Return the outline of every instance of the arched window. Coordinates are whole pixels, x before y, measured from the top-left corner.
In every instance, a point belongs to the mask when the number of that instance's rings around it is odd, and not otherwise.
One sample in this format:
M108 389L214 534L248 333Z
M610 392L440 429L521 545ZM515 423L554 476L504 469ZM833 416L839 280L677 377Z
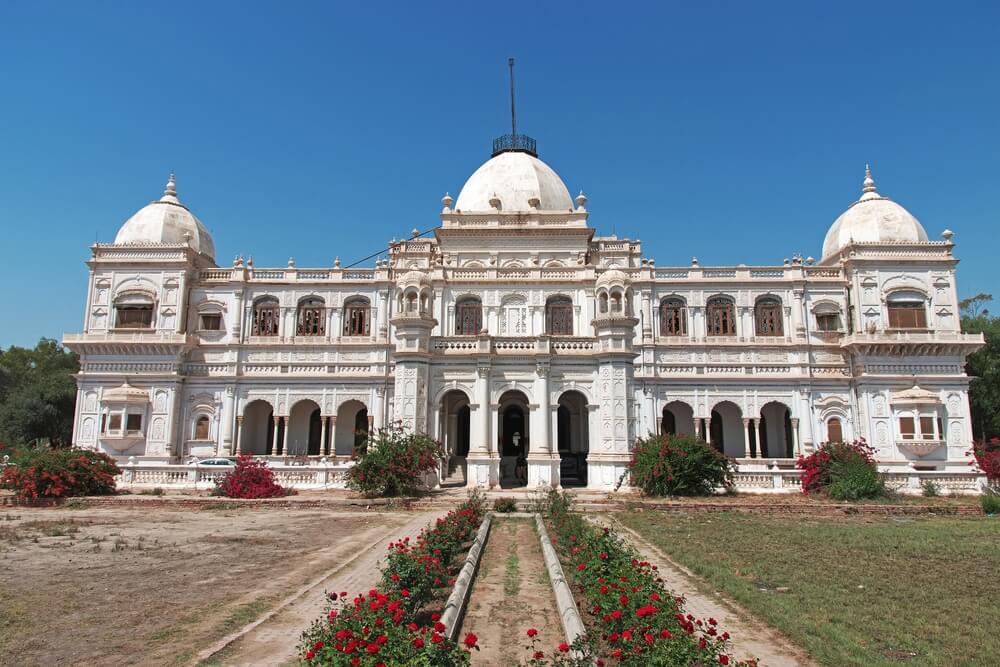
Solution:
M321 336L325 334L325 324L326 314L325 303L322 298L314 297L308 297L300 301L298 306L296 332L296 336Z
M253 319L251 330L251 336L277 336L279 332L280 314L279 301L274 297L269 296L258 299L254 304Z
M842 425L840 419L836 417L832 417L827 420L827 442L836 443L843 442L843 434Z
M841 330L841 324L840 311L839 307L831 303L821 303L816 305L814 312L816 320L817 330L823 332L835 332Z
M685 306L684 301L678 298L666 298L661 301L660 308L660 334L663 336L682 336L687 334Z
M607 313L609 308L608 297L607 292L601 292L598 297L598 308L600 313Z
M572 336L574 332L574 325L573 321L574 317L573 306L571 299L564 296L555 296L547 300L546 307L546 332L550 335L561 335Z
M927 325L925 301L925 296L917 292L907 291L909 292L898 292L891 294L887 297L888 323L890 329L925 329Z
M736 335L735 306L731 298L720 296L709 298L707 305L707 335L730 336Z
M127 293L115 299L115 328L126 329L152 329L154 303L151 297L143 293Z
M482 329L482 306L481 301L477 298L471 297L460 300L456 306L455 335L477 335Z
M610 292L610 312L619 314L623 313L624 296L622 292L618 290L615 290Z
M783 336L783 324L782 307L780 299L773 297L761 297L756 302L754 311L755 319L755 336Z
M210 437L210 421L209 417L205 415L200 415L195 422L194 437L195 440L208 440Z
M369 336L371 323L371 309L369 300L364 297L351 297L345 302L344 313L343 336Z

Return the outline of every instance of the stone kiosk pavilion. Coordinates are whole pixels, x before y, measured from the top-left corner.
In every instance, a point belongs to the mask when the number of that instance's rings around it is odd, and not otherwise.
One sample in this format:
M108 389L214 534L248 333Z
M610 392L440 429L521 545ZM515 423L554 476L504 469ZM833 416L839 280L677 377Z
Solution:
M83 333L65 335L65 344L82 355L74 431L76 444L108 452L155 479L195 458L248 453L263 457L307 487L318 469L345 465L359 438L394 421L442 440L449 452L438 479L481 486L570 486L613 489L625 470L632 441L651 432L697 434L739 461L741 489L794 490L793 458L830 439L867 438L896 485L912 489L917 478L933 475L946 490L969 491L976 487L968 466L971 428L964 360L983 340L960 332L952 231L932 242L915 216L878 192L867 170L861 195L828 229L820 260L794 258L772 266L660 267L642 254L640 241L595 235L582 192L573 198L559 176L537 157L534 140L516 133L496 141L493 156L471 175L456 199L446 194L434 234L395 242L371 268L318 267L259 267L241 257L220 269L209 231L179 199L173 175L163 195L124 222L113 242L93 245Z

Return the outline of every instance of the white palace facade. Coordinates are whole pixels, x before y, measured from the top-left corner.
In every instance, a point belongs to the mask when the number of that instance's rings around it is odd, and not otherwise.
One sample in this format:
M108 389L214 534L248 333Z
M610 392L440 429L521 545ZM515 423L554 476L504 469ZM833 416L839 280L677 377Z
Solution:
M287 481L336 486L360 437L391 424L433 435L449 452L436 481L484 486L579 486L614 490L626 468L634 439L653 433L698 434L738 462L741 489L794 490L794 458L829 440L866 438L897 487L915 489L921 477L936 477L953 492L974 489L968 454L972 437L964 360L983 339L961 333L951 231L932 241L914 215L878 192L867 170L861 194L829 228L819 261L797 257L769 266L658 266L642 253L639 241L595 234L582 192L574 198L525 135L507 135L495 143L493 156L470 177L455 200L445 194L437 228L396 242L369 268L280 266L263 268L242 257L220 268L209 231L179 199L172 175L163 196L127 219L113 242L93 245L83 333L65 335L65 344L81 355L74 433L76 444L115 455L136 480L191 479L180 474L196 459L247 453L267 458Z

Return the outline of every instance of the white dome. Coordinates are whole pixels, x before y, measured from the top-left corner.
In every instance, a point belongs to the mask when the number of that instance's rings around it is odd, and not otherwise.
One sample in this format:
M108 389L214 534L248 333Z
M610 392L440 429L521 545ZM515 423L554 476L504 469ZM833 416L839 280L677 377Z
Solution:
M860 199L849 207L833 224L825 237L822 256L826 259L853 242L866 243L927 242L928 236L919 221L902 206L879 194L876 190L870 171L866 165L863 193Z
M566 211L574 208L569 192L561 179L548 165L528 153L512 151L498 154L482 165L465 183L455 203L455 209L462 211L492 211L495 207L490 201L498 198L501 211L530 211L535 209L547 211ZM537 200L534 206L531 200Z
M174 175L170 175L163 197L142 208L126 221L117 233L114 243L121 245L136 244L187 243L196 251L214 260L214 243L206 228L177 198Z
M596 288L616 286L624 287L628 286L630 282L627 274L617 269L610 269L601 274L597 279L595 285Z

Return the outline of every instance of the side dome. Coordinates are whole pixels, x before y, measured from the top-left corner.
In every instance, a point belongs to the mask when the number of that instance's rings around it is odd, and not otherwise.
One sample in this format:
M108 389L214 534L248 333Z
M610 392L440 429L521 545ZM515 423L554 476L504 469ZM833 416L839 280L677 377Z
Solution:
M869 168L866 166L863 193L859 200L852 204L833 224L825 237L822 255L824 259L832 256L853 242L870 243L926 242L928 238L926 231L918 220L901 205L881 195L877 191Z
M628 275L617 269L611 269L602 273L597 279L595 283L595 288L619 286L617 287L625 287L629 286L630 282Z
M117 233L114 243L118 245L142 244L187 243L197 252L214 260L215 251L213 240L205 227L177 197L175 177L171 174L162 197L142 208L126 221Z
M462 211L489 211L497 209L507 212L539 210L564 212L573 208L573 203L568 190L561 178L545 163L527 152L509 151L498 154L479 167L465 183L455 203L455 209Z

